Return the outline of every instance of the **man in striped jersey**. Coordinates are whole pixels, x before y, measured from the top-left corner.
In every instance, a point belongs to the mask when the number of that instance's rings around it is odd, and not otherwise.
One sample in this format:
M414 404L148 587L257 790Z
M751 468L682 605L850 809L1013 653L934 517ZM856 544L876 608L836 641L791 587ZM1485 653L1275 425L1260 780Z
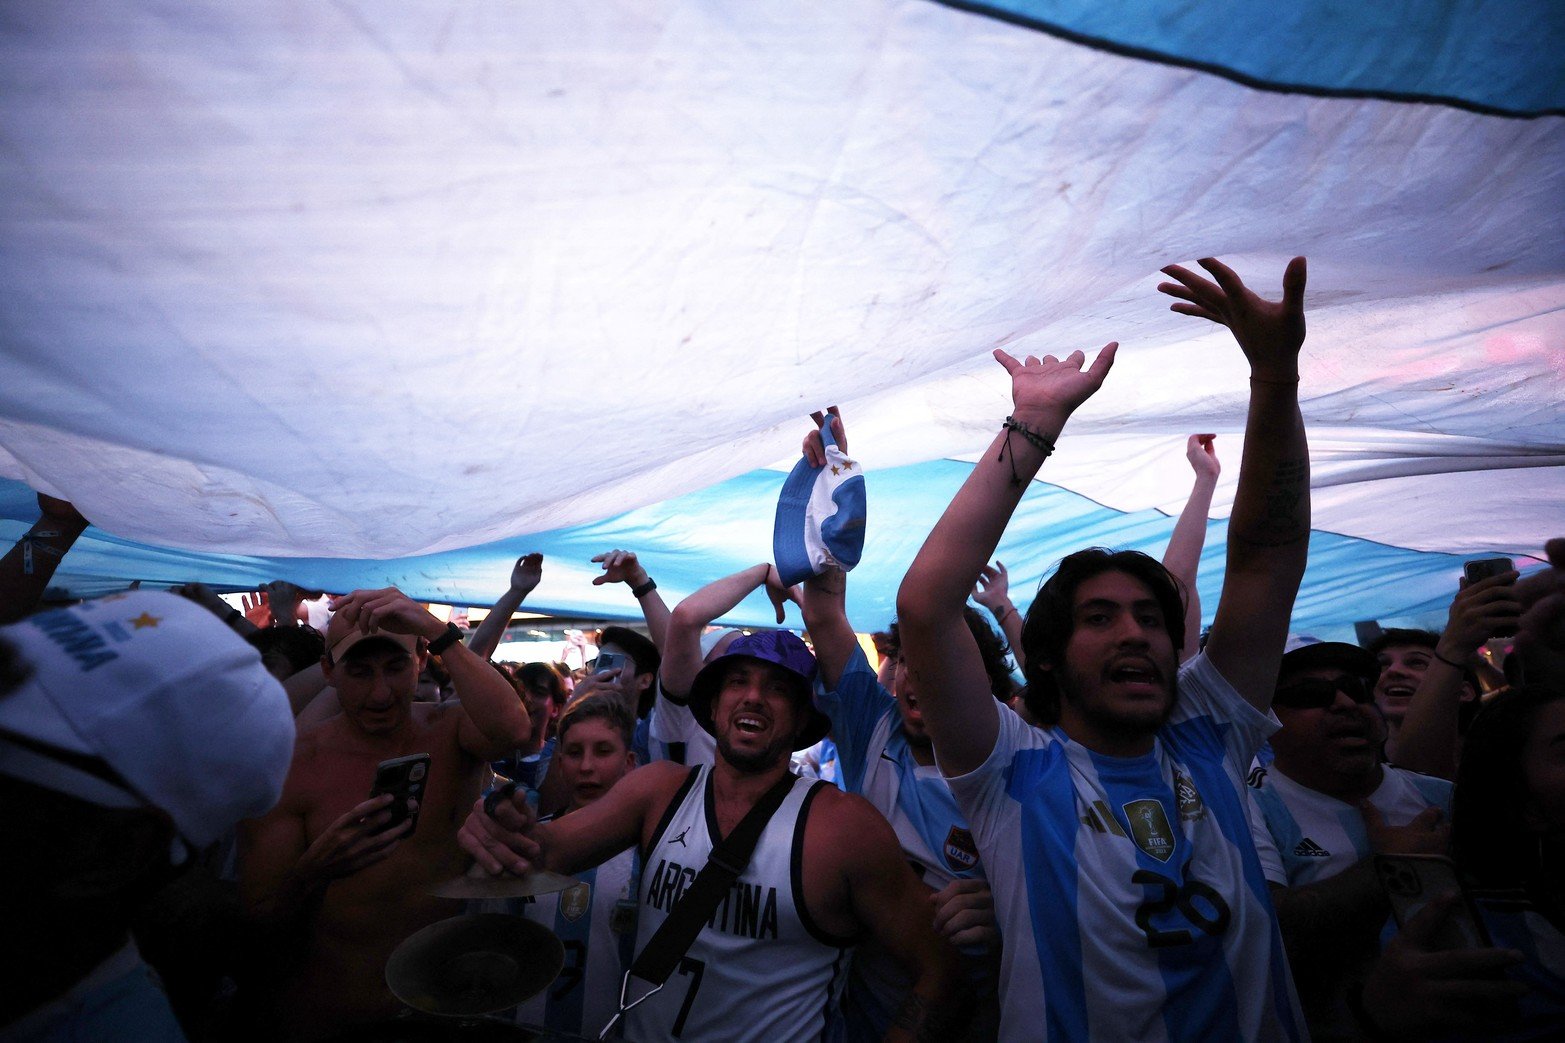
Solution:
M1029 711L1043 727L1032 728L992 696L962 609L1017 505L1074 410L1100 389L1118 345L1107 344L1090 367L1079 350L1063 360L994 354L1012 376L1013 412L918 554L900 590L898 604L904 649L939 765L972 828L991 883L1002 937L1002 1037L1009 1040L1288 1040L1305 1036L1263 870L1250 837L1244 782L1252 756L1277 724L1269 709L1295 594L1305 566L1309 528L1308 453L1297 397L1298 355L1304 336L1305 261L1288 265L1282 303L1264 301L1213 258L1201 262L1215 282L1173 265L1159 290L1179 299L1173 310L1227 325L1251 367L1250 405L1222 595L1206 649L1179 667L1184 607L1178 584L1157 561L1135 552L1082 551L1067 557L1033 602L1023 628Z

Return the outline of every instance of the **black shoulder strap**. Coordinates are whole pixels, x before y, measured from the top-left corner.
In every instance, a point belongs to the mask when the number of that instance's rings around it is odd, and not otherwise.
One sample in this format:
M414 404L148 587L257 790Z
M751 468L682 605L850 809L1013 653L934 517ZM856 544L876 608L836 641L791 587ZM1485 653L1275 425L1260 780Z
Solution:
M798 777L789 772L765 793L729 834L715 846L708 860L632 964L630 975L655 985L661 985L666 981L739 876L748 865L764 828L793 787Z

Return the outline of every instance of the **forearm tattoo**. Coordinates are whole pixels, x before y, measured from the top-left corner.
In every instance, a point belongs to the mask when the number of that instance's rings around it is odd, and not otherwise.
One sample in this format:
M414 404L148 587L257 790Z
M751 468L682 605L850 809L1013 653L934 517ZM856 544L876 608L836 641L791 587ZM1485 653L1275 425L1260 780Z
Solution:
M1308 499L1309 459L1305 458L1278 461L1257 518L1246 518L1238 533L1230 531L1230 538L1236 538L1252 546L1271 547L1287 546L1308 538L1309 532L1306 520Z

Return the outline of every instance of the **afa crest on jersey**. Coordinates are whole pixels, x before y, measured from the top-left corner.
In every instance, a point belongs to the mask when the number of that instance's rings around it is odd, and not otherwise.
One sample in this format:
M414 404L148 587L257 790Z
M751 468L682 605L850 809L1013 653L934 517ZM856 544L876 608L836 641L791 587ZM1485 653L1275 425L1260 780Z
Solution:
M585 882L580 882L560 893L559 902L559 910L564 919L570 922L574 922L580 919L590 909L591 885Z
M1206 811L1203 799L1191 779L1176 769L1173 778L1178 814L1182 821L1196 821L1205 817Z
M1129 802L1122 806L1134 841L1142 851L1161 862L1168 862L1175 850L1176 839L1163 806L1159 800L1147 798Z
M950 830L943 846L944 855L953 871L963 871L971 869L978 864L978 851L973 837L967 829L953 826Z

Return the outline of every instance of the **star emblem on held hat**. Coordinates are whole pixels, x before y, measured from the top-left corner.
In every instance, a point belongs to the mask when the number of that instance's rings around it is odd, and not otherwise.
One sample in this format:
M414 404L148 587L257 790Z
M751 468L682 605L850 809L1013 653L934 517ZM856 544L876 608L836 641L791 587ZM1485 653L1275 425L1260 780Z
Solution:
M831 465L831 472L834 476L840 474L840 468L836 465Z
M149 627L155 628L161 622L161 618L152 616L149 612L144 611L141 615L128 620L133 626L137 630Z

